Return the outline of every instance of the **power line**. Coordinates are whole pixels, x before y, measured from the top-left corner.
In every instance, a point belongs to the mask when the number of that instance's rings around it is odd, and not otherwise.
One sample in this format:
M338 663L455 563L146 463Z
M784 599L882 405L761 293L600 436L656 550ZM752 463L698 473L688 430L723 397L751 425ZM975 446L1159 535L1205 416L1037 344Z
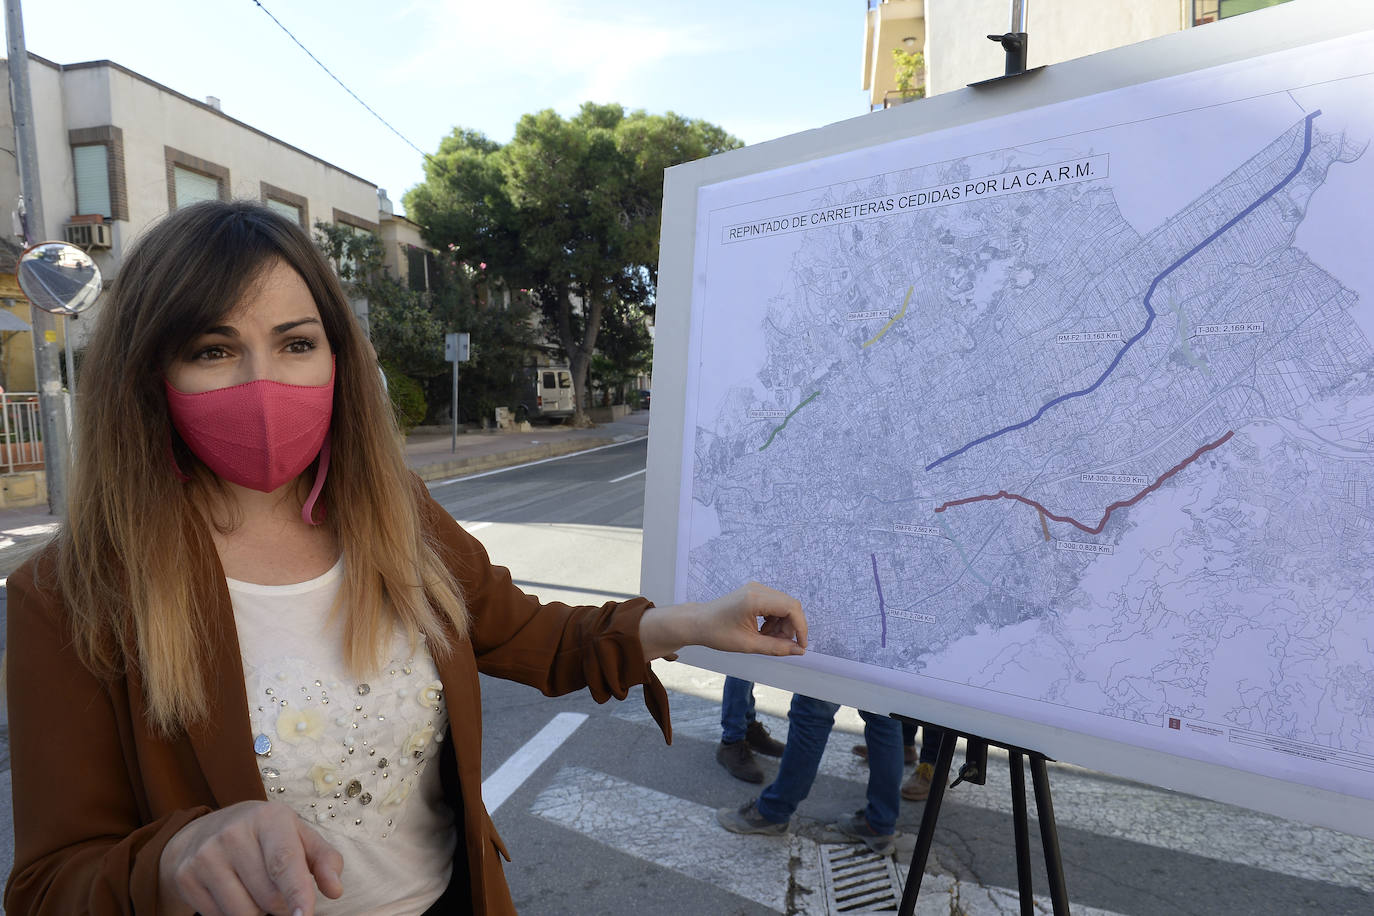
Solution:
M266 8L260 0L251 0L259 8L328 75L362 106L393 133L429 161L433 162L433 157L410 140L365 102L325 65L285 26Z

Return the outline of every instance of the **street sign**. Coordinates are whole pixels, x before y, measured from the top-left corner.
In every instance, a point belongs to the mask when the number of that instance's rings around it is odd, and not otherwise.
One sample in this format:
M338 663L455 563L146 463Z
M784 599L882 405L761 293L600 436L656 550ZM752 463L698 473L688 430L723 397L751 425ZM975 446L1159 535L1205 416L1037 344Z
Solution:
M470 334L466 332L460 333L448 333L445 337L445 361L458 363L468 361L470 357Z

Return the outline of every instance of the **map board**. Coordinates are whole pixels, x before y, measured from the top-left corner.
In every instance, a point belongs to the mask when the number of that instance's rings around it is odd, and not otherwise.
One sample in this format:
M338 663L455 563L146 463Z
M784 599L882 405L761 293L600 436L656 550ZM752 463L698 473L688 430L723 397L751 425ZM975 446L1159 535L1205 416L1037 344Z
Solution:
M1374 32L1360 32L696 186L675 496L671 599L708 600L752 578L799 596L811 620L811 654L795 662L767 662L788 677L705 664L886 712L900 711L1102 769L1374 836L1374 378ZM658 371L655 410L665 401Z

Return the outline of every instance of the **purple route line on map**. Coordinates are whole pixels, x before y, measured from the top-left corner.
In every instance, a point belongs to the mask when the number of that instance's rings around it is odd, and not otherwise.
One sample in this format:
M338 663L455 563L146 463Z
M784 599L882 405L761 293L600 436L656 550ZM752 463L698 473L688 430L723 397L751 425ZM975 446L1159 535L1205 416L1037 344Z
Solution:
M878 572L876 554L871 554L871 558L873 569L873 573L877 590L881 625L881 647L885 648L886 644L886 626L885 607L881 585Z
M1043 417L1048 410L1068 400L1089 395L1096 391L1118 367L1129 350L1150 331L1157 316L1151 300L1158 286L1171 274L1288 185L1303 170L1312 148L1313 120L1323 112L1316 110L1305 116L1305 131L1303 148L1295 166L1278 183L1169 265L1152 280L1143 300L1147 316L1144 326L1124 344L1111 362L1094 383L1086 388L1059 396L1047 402L1029 419L984 435L925 466L927 472L983 443L1017 430L1025 429Z

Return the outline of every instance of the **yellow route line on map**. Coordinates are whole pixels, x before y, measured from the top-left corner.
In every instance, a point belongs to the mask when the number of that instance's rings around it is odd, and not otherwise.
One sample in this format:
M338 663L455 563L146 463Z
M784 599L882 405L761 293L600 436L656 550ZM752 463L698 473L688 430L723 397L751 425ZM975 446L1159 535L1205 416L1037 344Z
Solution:
M884 336L887 332L898 320L902 318L909 304L915 286L910 286L908 290L902 307L898 314L893 317L874 337L863 345L865 349L870 346Z

